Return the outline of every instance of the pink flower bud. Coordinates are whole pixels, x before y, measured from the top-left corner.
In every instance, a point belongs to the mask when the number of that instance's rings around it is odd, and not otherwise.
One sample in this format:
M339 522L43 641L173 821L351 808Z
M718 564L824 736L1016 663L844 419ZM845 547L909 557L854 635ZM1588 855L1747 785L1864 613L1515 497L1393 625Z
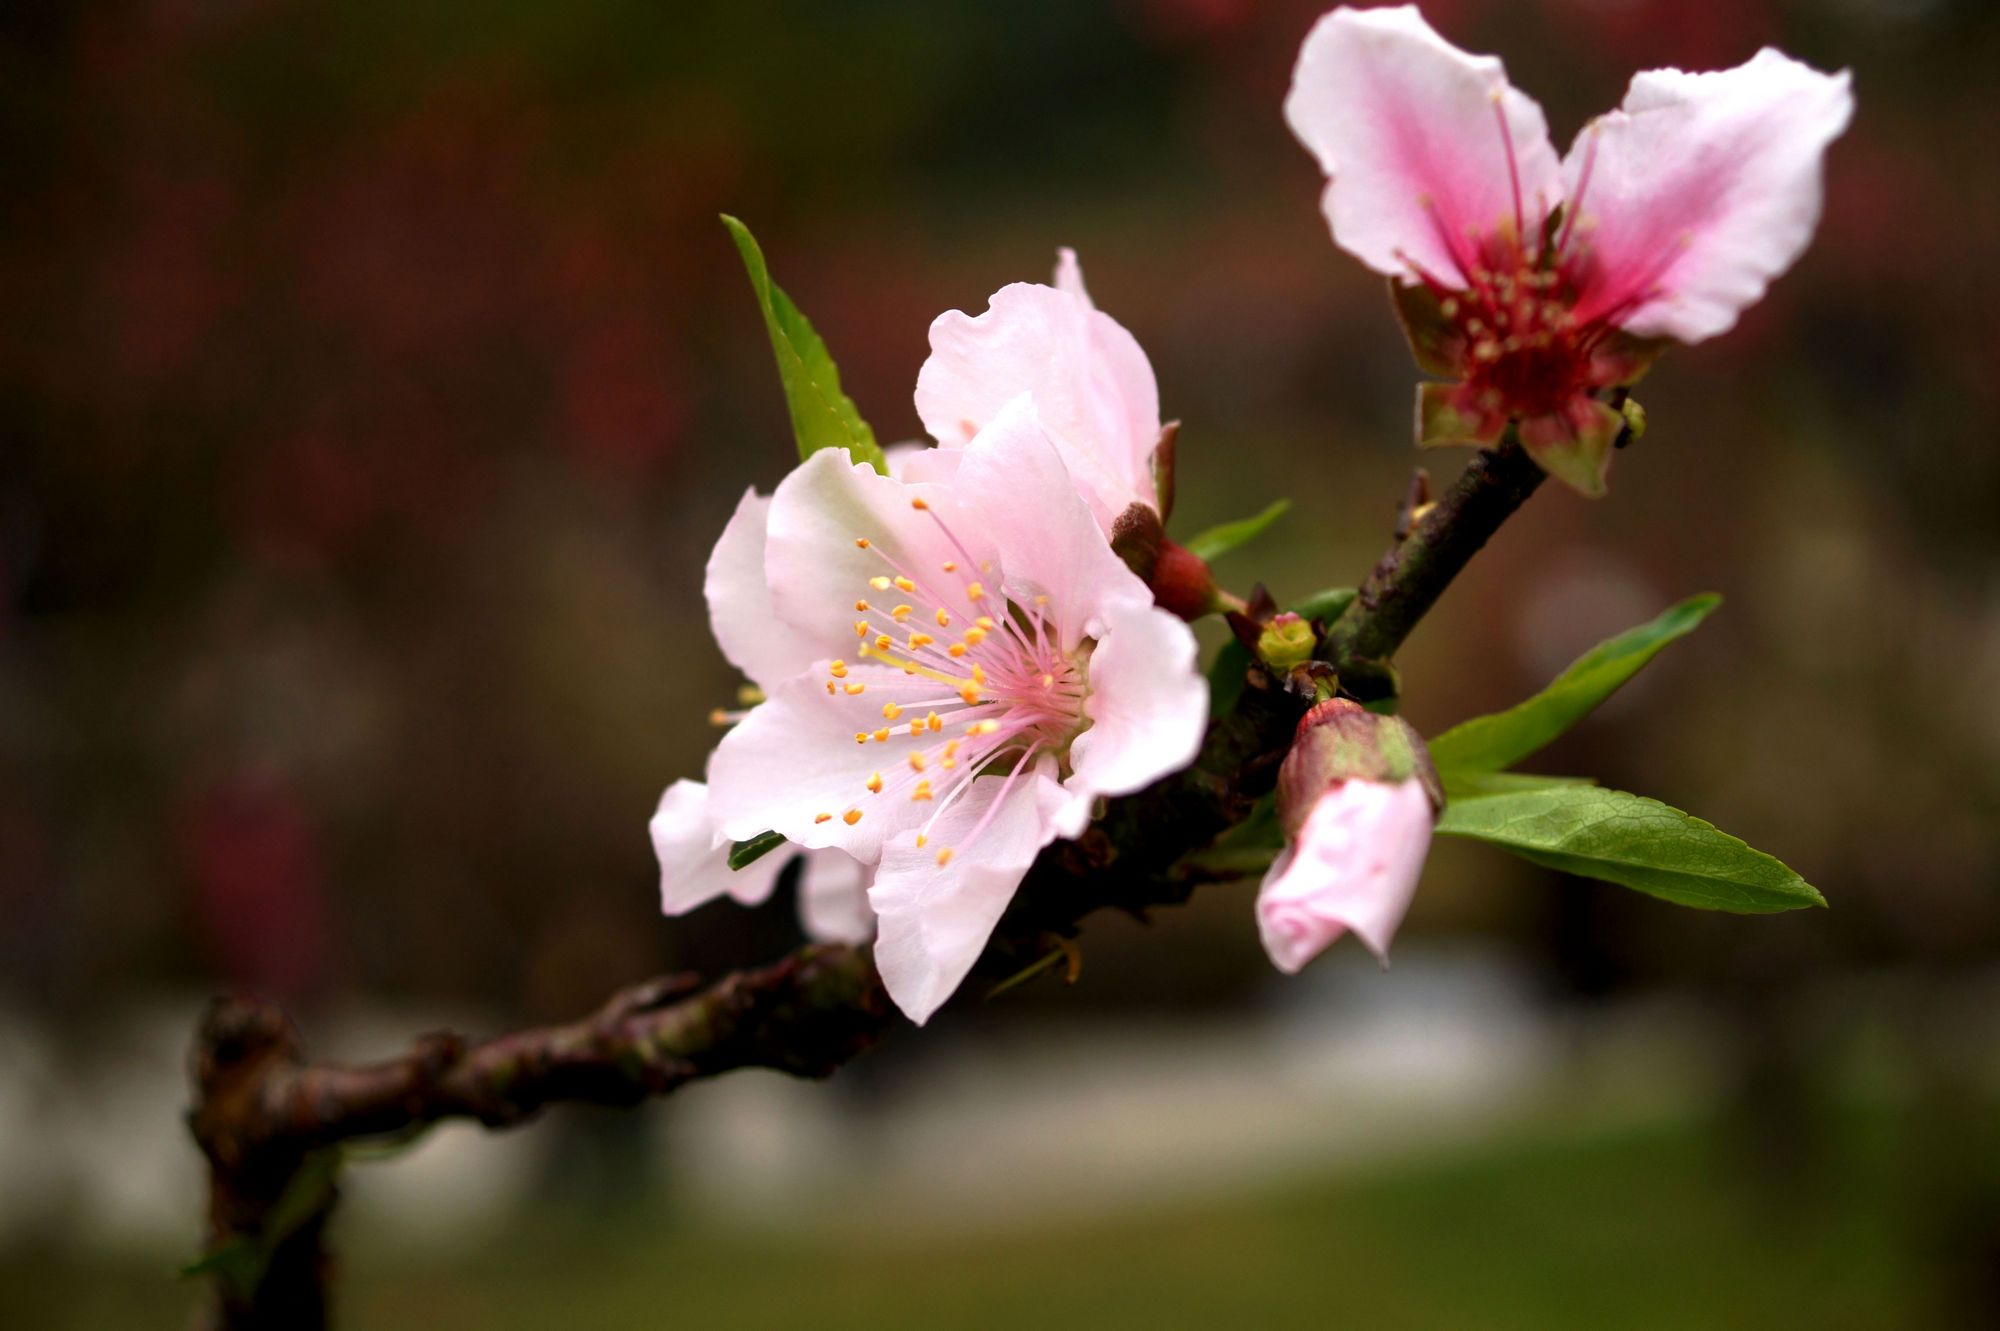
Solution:
M1420 737L1401 719L1377 715L1344 698L1316 705L1303 720L1279 776L1278 811L1289 845L1267 872L1256 903L1260 935L1274 966L1292 974L1350 929L1382 959L1407 909L1422 870L1442 795Z

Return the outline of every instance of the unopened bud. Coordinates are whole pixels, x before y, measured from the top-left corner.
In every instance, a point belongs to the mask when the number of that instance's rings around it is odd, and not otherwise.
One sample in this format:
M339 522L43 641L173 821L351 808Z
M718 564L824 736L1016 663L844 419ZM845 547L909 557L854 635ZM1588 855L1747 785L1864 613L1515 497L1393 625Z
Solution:
M1295 839L1316 801L1331 788L1351 779L1393 785L1415 778L1428 796L1434 812L1443 810L1443 790L1420 735L1401 718L1376 714L1347 699L1335 698L1317 704L1300 720L1292 746L1280 768L1277 793L1279 819L1288 839Z
M1206 562L1187 549L1162 537L1148 582L1157 605L1185 620L1192 621L1217 610L1220 604L1213 576Z
M1315 634L1310 622L1293 612L1281 612L1262 627L1255 649L1257 657L1276 672L1286 673L1310 660L1316 647Z

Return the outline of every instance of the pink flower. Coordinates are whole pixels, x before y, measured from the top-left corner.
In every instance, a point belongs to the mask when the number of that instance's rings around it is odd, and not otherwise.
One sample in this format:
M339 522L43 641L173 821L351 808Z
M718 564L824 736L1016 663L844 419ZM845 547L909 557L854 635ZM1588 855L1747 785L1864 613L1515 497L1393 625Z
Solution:
M1145 585L1113 554L1028 393L997 408L961 451L948 483L881 476L832 449L817 453L781 483L771 501L761 560L746 557L749 543L719 545L710 580L741 600L716 612L716 633L733 660L786 667L807 656L811 667L777 682L722 741L709 765L709 808L723 836L740 840L773 829L804 848L841 850L877 869L869 898L878 919L877 962L891 997L921 1023L966 975L1040 848L1086 827L1094 800L1139 789L1192 760L1205 723L1206 691L1190 630L1153 604Z
M1337 11L1322 17L1304 43L1286 104L1287 121L1331 177L1322 202L1337 244L1390 278L1421 367L1456 383L1423 385L1417 403L1420 442L1490 444L1515 420L1524 444L1548 472L1586 494L1601 493L1609 451L1624 418L1600 393L1635 382L1665 338L1692 344L1724 332L1805 249L1820 214L1822 156L1852 115L1849 75L1824 75L1768 47L1738 68L1710 74L1661 69L1634 76L1622 106L1590 123L1559 162L1538 104L1510 86L1498 58L1469 55L1440 38L1413 7Z
M1256 905L1261 937L1274 966L1293 974L1349 929L1385 962L1388 946L1409 905L1424 863L1443 795L1420 736L1400 718L1377 715L1346 699L1319 702L1302 718L1278 776L1277 811L1288 845L1266 874Z
M1015 282L992 294L987 311L976 317L952 310L936 318L929 331L932 353L920 370L915 396L918 413L940 448L923 466L949 465L953 451L965 448L1013 399L1029 394L1041 424L1104 532L1134 503L1158 511L1162 502L1153 468L1161 431L1157 384L1147 357L1129 332L1091 303L1073 250L1061 249L1054 286ZM928 471L911 479L937 479Z
M1294 973L1350 929L1382 960L1408 907L1425 862L1436 814L1420 780L1410 778L1391 784L1359 779L1342 780L1323 791L1313 804L1298 835L1268 870L1255 904L1260 933L1267 954L1279 971Z

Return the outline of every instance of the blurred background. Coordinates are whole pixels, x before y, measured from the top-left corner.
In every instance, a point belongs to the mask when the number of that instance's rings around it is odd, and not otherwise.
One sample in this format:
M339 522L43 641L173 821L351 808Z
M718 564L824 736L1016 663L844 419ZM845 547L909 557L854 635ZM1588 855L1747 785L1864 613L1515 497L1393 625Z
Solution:
M644 822L667 781L697 772L736 682L706 633L700 565L739 492L779 480L794 455L767 342L717 211L744 216L885 442L919 435L910 395L931 320L1079 249L1094 296L1147 347L1181 434L1180 536L1290 495L1292 515L1217 571L1288 597L1359 578L1383 546L1408 475L1411 365L1379 284L1328 242L1313 167L1278 112L1298 44L1321 5L1290 0L1107 0L1103 3L179 0L13 4L0 12L0 1323L78 1328L182 1325L202 1199L180 1065L202 999L234 987L282 999L321 1053L377 1057L441 1022L481 1032L581 1013L618 982L767 960L798 938L790 902L661 920ZM1685 806L1796 866L1834 908L1770 918L1714 917L1442 843L1387 973L1349 944L1289 981L1262 960L1243 883L1152 921L1094 920L1074 989L1050 979L953 1010L821 1086L744 1073L635 1113L560 1112L502 1137L445 1128L390 1164L357 1167L337 1232L350 1327L758 1326L810 1312L821 1327L1260 1325L1964 1327L2000 1323L2000 449L1997 8L1975 0L1431 0L1431 20L1543 100L1560 146L1641 67L1735 65L1767 42L1856 78L1860 114L1832 153L1818 242L1729 338L1667 356L1642 388L1653 430L1617 461L1605 503L1549 489L1498 537L1402 654L1409 716L1426 732L1519 699L1591 643L1701 589L1725 593L1725 610L1538 761Z

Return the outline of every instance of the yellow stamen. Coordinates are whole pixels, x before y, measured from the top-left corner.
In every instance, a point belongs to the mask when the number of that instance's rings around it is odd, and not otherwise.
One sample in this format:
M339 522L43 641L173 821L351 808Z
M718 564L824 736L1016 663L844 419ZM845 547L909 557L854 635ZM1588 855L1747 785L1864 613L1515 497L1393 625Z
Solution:
M891 585L891 579L885 575L877 575L869 579L869 584L874 590L881 591L887 590Z
M828 680L825 686L827 692L830 696L836 694L836 683L832 680Z
M929 780L918 781L911 797L913 802L929 801L933 799Z
M982 599L986 593L981 582L972 582L967 585L966 592L968 599L975 601Z
M942 729L942 720L936 712L932 710L925 718L925 724L930 731L936 732Z
M879 771L872 774L866 783L867 789L872 793L879 793L883 787L883 779Z
M959 658L964 656L967 650L966 644L962 642L951 644L947 649L948 655L954 658Z
M948 560L943 563L942 568L944 572L949 573L955 572L957 567L956 562Z
M714 708L709 714L709 723L713 726L722 727L730 724L729 714L722 708Z
M966 631L964 641L967 646L976 646L984 640L988 630L976 626Z
M952 857L953 853L953 849L946 847L937 852L936 861L940 867L947 865Z
M867 740L868 736L867 732L855 732L855 742L858 744L864 744Z
M864 599L857 599L854 603L854 608L856 612L866 612L869 608L869 603Z
M864 684L860 682L852 682L843 686L844 691L847 695L852 696L858 695L864 692L865 688Z
M885 742L889 739L890 731L886 728L882 728L877 730L873 733L873 737L876 742Z
M899 623L905 621L913 612L913 608L907 604L899 604L890 611L892 619Z
M909 733L913 736L920 736L924 731L924 724L921 719L913 720L909 723Z
M980 685L984 685L986 681L986 676L982 666L975 662L971 669L971 678L974 683Z
M928 504L922 497L915 497L910 500L912 509L922 511L928 509Z
M995 733L999 728L999 722L991 720L983 720L972 724L968 728L968 734L981 736Z
M921 633L913 633L910 638L910 649L914 651L933 644L936 640L933 636Z
M850 826L857 824L862 818L862 811L857 808L848 810L843 816L843 821Z
M946 610L939 608L935 614L935 621L940 628L949 627L951 620Z
M980 629L989 631L993 629L997 626L995 621L990 616L979 616L975 622Z
M905 593L914 591L915 585L913 581L905 576L899 576L893 578L893 585Z
M1041 685L1046 689L1051 688L1055 679L1052 674L1044 673L1041 677Z
M865 639L871 629L866 621L857 620L853 623L858 636Z
M870 543L868 539L864 537L856 537L855 542L857 548L866 549L870 548Z
M954 739L947 742L943 748L943 753L947 758L955 756L960 746L960 740Z
M874 641L874 645L877 650L886 651L890 649L893 645L893 640L889 635L883 634L877 636Z
M834 659L829 666L829 673L836 678L844 678L848 672L848 667L845 661L841 659Z
M885 719L894 720L898 718L902 710L901 706L893 702L883 704L882 714Z
M917 848L923 848L927 842L927 834L919 833L914 841Z
M821 812L816 814L814 820L815 824L821 824L831 820L832 816L830 812Z
M913 751L908 756L908 762L913 771L923 772L926 766L926 759L921 751Z
M969 684L960 690L959 696L968 706L978 703L980 696L976 686Z

